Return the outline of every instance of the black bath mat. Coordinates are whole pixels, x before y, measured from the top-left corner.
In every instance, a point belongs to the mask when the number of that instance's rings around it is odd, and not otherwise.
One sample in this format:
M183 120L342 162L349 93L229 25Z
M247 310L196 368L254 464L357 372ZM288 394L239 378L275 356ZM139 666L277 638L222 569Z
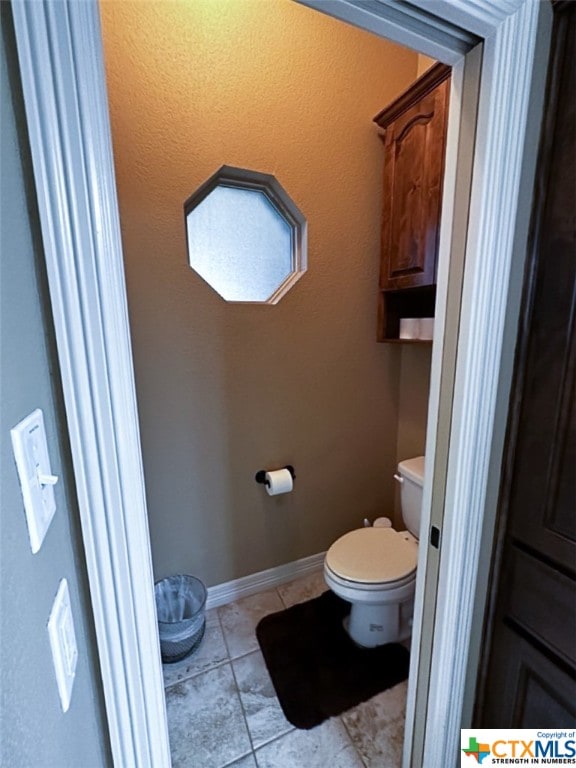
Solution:
M406 679L408 675L409 653L404 646L394 643L371 649L362 649L355 645L343 628L342 621L351 606L329 591L317 598L265 617L258 624L256 634L285 717L297 728L310 729L328 718L339 714Z

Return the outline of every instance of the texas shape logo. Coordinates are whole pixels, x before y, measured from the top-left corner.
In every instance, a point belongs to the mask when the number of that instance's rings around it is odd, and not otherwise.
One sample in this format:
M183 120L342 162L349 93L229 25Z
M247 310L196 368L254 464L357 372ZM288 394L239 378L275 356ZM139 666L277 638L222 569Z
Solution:
M463 748L462 750L466 755L475 757L478 764L481 764L485 758L491 754L489 744L483 743L478 743L476 737L469 737L469 744L468 748Z

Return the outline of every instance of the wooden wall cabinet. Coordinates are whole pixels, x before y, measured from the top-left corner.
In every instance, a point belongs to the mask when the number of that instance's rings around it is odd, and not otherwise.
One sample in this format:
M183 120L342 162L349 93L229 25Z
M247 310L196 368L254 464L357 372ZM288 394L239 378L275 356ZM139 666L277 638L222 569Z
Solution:
M449 94L450 67L439 63L432 67L395 101L373 119L383 131L382 138L384 145L383 202L378 337L380 341L398 341L400 317L431 317L434 313L436 273Z

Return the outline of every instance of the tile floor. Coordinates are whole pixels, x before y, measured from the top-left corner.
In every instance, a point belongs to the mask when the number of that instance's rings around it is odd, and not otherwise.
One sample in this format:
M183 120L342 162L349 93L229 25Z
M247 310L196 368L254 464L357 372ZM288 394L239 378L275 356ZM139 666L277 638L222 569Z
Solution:
M320 572L207 612L206 632L201 647L187 660L164 666L167 709L173 768L340 768L399 768L401 764L405 713L406 682L396 686L336 718L331 719L308 731L295 729L285 718L279 705L256 639L255 627L263 616L317 596L327 589Z

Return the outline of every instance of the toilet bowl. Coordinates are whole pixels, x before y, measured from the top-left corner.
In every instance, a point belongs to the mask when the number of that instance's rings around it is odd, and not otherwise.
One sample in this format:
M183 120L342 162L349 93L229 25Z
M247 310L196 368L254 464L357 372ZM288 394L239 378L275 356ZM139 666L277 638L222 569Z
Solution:
M351 604L351 611L345 622L345 628L352 640L362 647L374 647L392 642L400 642L410 637L413 612L421 505L422 488L424 476L424 456L400 462L395 478L399 483L403 518L410 530L398 532L392 528L367 527L354 530L340 537L328 550L324 564L324 579L333 592Z

